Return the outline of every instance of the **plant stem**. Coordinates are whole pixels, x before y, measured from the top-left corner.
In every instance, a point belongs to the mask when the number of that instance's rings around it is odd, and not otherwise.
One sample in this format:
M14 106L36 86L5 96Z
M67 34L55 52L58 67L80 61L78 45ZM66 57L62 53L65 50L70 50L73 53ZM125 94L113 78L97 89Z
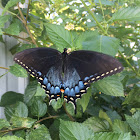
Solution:
M28 0L28 5L26 17L26 24L27 26L27 22L29 11L30 0Z
M27 127L18 127L20 128L16 128L5 130L1 130L0 133L4 133L12 131L14 131L23 129L27 129ZM59 116L49 116L51 117L47 117L40 120L35 123L41 123L39 122L43 121L47 119L56 118Z
M136 70L130 63L124 56L121 51L118 50L118 51L121 56L125 61L135 74L140 77L139 73L136 71Z
M0 75L0 78L7 74L9 71L7 72L2 75Z
M102 12L104 20L105 22L105 18L103 9L102 5L101 0L99 0L100 5Z
M15 16L21 20L23 23L23 20L16 14L10 11L6 11L9 13Z
M64 109L66 113L70 119L71 121L75 121L73 117L70 115L66 109L65 100L63 105L64 107Z
M4 69L9 70L9 68L4 67L0 67L0 69Z
M27 127L18 127L20 128L16 128L5 130L1 130L0 133L3 133L13 131L24 129Z
M25 24L26 29L30 36L32 40L32 41L36 46L37 48L38 46L31 32L30 31L30 30L27 25L26 22L26 21L22 12L19 6L19 4L17 4L20 15L22 19L24 26Z
M54 119L58 117L59 116L50 116L45 118L38 120L40 121L36 121L36 123L39 123L43 121L48 119L52 119L53 118Z
M26 39L18 36L9 34L7 33L2 33L5 35L13 36L13 37L24 40L25 41L32 43L32 41Z
M105 35L109 35L107 33L98 21L94 15L89 8L85 3L84 0L81 0L85 7L89 13L90 15L91 13L91 15L95 21L98 27L103 31Z

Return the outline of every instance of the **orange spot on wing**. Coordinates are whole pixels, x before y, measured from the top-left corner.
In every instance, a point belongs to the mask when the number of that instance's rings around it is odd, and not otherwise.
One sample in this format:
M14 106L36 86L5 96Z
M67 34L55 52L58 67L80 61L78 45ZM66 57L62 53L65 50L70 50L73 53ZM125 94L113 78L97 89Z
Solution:
M64 89L60 89L61 93L64 93Z
M58 95L56 96L61 96L59 95Z
M67 96L63 96L66 98L67 98Z

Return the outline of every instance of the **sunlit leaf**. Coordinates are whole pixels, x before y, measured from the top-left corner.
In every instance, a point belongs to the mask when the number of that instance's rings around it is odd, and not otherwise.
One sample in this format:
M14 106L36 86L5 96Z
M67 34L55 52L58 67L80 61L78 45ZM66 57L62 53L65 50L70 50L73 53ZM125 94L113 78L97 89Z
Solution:
M109 77L108 77L104 79L94 83L94 86L100 91L107 95L118 96L124 96L123 86L122 85L119 79L116 75L114 75Z
M136 21L140 21L140 8L138 7L129 7L125 8L122 8L120 9L113 15L112 20L116 21L117 20L123 20Z
M10 70L9 71L13 74L18 77L28 77L27 71L19 65L17 64L12 65L14 66L10 66Z

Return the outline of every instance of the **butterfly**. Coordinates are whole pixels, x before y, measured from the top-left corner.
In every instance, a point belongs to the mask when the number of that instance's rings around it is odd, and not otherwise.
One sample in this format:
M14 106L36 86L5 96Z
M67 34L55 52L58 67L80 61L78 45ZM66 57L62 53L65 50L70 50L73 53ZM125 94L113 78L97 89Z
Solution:
M116 59L111 56L102 53L91 51L85 50L81 50L75 51L68 53L66 47L63 52L64 53L62 53L57 50L50 48L31 48L18 53L15 55L14 60L17 63L27 70L27 71L31 76L36 77L41 86L49 97L49 101L50 103L53 99L57 100L63 96L63 97L67 102L67 103L71 102L74 106L75 112L76 114L76 103L77 99L81 98L81 96L87 92L87 90L90 86L90 84L95 82L108 76L121 72L123 68L122 64Z

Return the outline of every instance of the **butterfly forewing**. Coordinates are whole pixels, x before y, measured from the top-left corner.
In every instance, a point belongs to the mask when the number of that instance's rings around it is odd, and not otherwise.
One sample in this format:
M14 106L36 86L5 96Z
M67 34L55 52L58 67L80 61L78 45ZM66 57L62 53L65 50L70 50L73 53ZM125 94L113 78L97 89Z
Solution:
M91 51L86 51L82 50L80 51L75 51L73 52L69 55L70 59L73 63L73 65L77 71L83 81L84 81L85 78L87 82L88 80L90 84L91 83L98 80L103 79L105 77L110 76L121 71L122 71L123 68L121 63L116 59L111 56L97 52Z
M15 62L16 62L24 68L29 72L31 76L35 76L38 80L38 81L45 90L47 95L49 95L50 99L56 99L59 97L61 97L61 94L58 88L62 80L61 76L62 70L62 56L60 52L54 49L48 48L31 48L33 49L28 49L23 51L16 54L14 58ZM57 90L55 90L55 87L57 87Z

